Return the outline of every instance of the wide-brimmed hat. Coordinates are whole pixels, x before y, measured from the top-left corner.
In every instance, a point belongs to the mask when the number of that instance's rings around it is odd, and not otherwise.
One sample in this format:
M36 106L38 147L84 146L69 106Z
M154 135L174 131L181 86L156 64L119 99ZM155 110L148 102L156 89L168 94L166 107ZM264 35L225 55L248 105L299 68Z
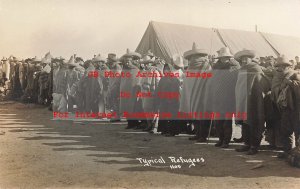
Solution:
M83 58L81 57L76 57L75 60L75 62L84 62Z
M145 55L142 59L140 63L144 64L153 63L155 62L155 58L153 57L151 57L147 55Z
M53 59L53 57L50 53L50 52L46 53L45 55L41 60L42 63L50 64L52 59Z
M172 56L172 60L173 64L181 68L185 67L184 66L184 62L183 57L177 54L176 54Z
M98 54L97 56L92 59L92 62L106 62L106 59L105 58L100 55L102 54Z
M13 57L11 61L14 62L19 62L19 60L15 57Z
M240 51L235 54L234 57L236 60L240 60L242 58L240 57L246 56L250 58L252 58L256 57L256 52L253 50L244 49Z
M200 49L197 47L195 41L192 46L192 50L191 50L184 52L184 57L185 59L189 59L192 55L198 55L207 56L208 54L208 53L206 49Z
M117 61L117 57L115 53L109 53L107 59L108 60L113 61L111 62L116 62Z
M231 53L229 48L227 47L222 47L221 49L217 51L218 55L216 58L217 59L224 57L233 57L233 55Z
M45 54L45 57L46 59L50 59L55 58L50 54L52 53L48 52Z
M37 63L34 67L37 69L42 69L44 67L42 65L38 64Z
M76 63L75 62L74 56L71 56L68 62L67 63L68 66L75 66L75 67L79 65Z
M45 57L41 59L41 63L48 64L52 63L51 62L51 59L49 59Z
M154 57L154 55L151 50L150 48L145 55L146 56Z
M1 61L7 61L7 58L5 57L3 57Z
M51 59L51 61L52 65L53 63L57 63L62 64L63 63L63 59L60 58L62 57L58 57Z
M292 66L293 64L293 63L289 61L289 59L284 55L282 55L278 57L276 62L275 65L276 66L281 65Z
M128 48L126 51L126 54L125 54L120 58L123 59L126 57L131 57L131 58L136 60L137 59L141 59L141 55L140 54L136 52L131 52Z
M36 63L41 62L41 59L40 59L35 56L32 60L33 63Z

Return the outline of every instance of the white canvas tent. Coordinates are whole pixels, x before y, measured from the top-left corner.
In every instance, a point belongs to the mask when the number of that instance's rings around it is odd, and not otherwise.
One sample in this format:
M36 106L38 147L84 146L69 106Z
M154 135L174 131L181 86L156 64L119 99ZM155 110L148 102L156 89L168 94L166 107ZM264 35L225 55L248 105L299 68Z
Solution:
M232 53L234 53L245 48L255 50L260 57L268 56L272 56L276 57L280 54L285 54L291 59L300 54L300 38L255 32L247 31L224 29L215 29L184 25L157 22L151 21L148 26L136 50L138 53L145 54L149 49L157 56L169 61L171 57L175 54L183 55L184 52L191 49L193 41L195 42L199 48L207 49L210 54L216 54L216 51L225 46L229 47Z

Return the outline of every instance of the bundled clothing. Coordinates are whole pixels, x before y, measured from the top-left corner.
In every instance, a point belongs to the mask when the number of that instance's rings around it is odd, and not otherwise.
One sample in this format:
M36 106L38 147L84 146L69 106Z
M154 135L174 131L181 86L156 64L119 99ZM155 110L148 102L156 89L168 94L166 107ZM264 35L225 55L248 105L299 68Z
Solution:
M289 152L292 148L293 141L292 134L295 133L296 142L296 146L299 146L299 138L300 128L299 124L300 124L299 118L300 104L300 86L295 86L290 82L293 80L300 81L299 74L293 70L289 70L281 72L274 71L274 75L272 81L272 100L277 106L280 112L281 123L280 125L281 141L285 152Z

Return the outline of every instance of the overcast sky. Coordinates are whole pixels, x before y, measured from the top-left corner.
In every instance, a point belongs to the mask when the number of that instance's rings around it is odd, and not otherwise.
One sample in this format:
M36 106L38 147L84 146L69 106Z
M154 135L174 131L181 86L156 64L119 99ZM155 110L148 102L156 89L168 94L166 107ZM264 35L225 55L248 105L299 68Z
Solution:
M300 0L208 0L104 0L0 0L0 56L8 56L12 54L21 58L32 57L36 55L42 57L48 50L55 56L60 56L69 57L74 53L85 58L91 57L95 54L101 53L104 57L110 52L116 53L120 56L125 53L126 48L135 50L145 31L150 20L207 27L237 29L253 31L257 23L259 31L300 37Z

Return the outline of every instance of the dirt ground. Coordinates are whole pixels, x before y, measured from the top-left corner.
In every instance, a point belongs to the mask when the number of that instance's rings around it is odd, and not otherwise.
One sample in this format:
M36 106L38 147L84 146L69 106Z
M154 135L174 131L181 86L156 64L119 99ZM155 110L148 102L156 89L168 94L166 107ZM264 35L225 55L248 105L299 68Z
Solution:
M291 167L283 160L276 158L276 151L269 151L264 144L259 154L251 156L233 151L239 144L232 144L229 149L217 148L213 146L217 139L212 137L209 143L197 143L187 140L189 136L184 134L174 137L166 137L156 134L150 134L136 130L125 130L125 122L114 123L67 121L52 120L52 112L48 111L46 107L30 104L24 104L6 101L0 103L0 188L198 188L208 188L212 189L221 188L300 188L300 169ZM201 160L190 167L191 163L171 162L170 156L177 158L197 158ZM155 159L162 158L164 163L154 163L150 166L145 166L137 158ZM172 170L170 166L177 167Z

